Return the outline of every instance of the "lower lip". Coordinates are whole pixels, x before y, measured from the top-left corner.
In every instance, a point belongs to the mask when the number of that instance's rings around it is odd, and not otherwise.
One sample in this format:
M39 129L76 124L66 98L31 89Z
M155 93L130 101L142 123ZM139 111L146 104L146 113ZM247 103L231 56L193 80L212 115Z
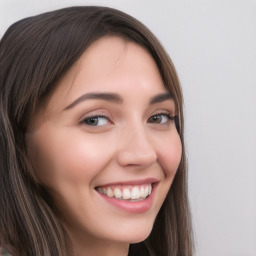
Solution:
M114 197L109 197L103 194L98 192L102 198L104 198L107 202L120 209L127 212L132 213L144 213L148 211L152 206L155 192L155 186L157 184L153 184L155 185L152 187L152 192L146 199L139 201L129 201L117 199Z

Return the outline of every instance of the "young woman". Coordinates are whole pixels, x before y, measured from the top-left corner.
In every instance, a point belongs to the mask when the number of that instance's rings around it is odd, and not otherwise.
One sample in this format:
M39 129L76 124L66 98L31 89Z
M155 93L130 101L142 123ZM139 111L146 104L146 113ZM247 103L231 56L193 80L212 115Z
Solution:
M117 10L103 7L71 7L24 19L12 25L1 39L0 50L0 71L1 75L0 102L0 120L1 124L0 159L1 163L0 174L0 242L2 250L16 256L27 255L43 256L48 255L56 256L105 255L118 256L127 255L192 256L192 243L191 226L187 195L186 161L183 137L182 93L174 66L161 45L152 33L142 24L130 16Z

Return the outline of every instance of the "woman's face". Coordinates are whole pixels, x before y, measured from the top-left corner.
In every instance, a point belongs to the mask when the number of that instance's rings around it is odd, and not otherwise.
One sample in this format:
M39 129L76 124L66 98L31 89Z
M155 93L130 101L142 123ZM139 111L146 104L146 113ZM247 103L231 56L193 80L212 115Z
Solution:
M119 37L109 37L99 39L91 45L62 80L43 109L37 115L32 129L27 135L30 156L40 181L50 192L72 236L90 243L101 240L124 243L135 243L143 240L149 235L158 212L165 198L173 180L181 158L181 142L172 117L176 114L174 100L165 88L157 67L151 55L142 47L132 42L128 42Z

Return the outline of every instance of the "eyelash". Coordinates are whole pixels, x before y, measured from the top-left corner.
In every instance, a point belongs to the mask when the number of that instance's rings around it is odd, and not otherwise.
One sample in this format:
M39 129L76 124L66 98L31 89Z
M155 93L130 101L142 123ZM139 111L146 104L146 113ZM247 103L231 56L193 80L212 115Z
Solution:
M91 116L86 118L81 122L84 123L89 126L99 126L99 125L97 125L89 124L89 120L90 121L97 119L99 120L99 118L103 118L107 120L107 123L110 123L110 121L108 117L100 115L94 115L96 116ZM100 127L101 126L102 126L101 124Z
M81 122L89 126L94 126L94 127L107 125L107 124L111 123L110 119L108 117L100 115L94 115L96 116L91 116L86 118ZM176 116L173 116L167 113L159 113L157 114L152 116L147 120L149 121L150 119L162 117L162 118L165 117L168 119L165 123L153 122L154 124L158 124L165 125L170 122L175 120ZM106 119L107 121L106 123L99 125L98 125L100 117L101 118ZM93 121L98 120L98 121L95 126L93 123L89 123L90 121L95 122ZM162 119L161 120L162 122Z
M148 120L149 120L156 117L163 116L161 117L166 117L168 120L168 122L174 121L175 120L175 116L169 115L171 114L164 113L160 113L155 115L154 115L149 118ZM158 124L162 124L160 123L155 123ZM164 124L166 124L165 122Z

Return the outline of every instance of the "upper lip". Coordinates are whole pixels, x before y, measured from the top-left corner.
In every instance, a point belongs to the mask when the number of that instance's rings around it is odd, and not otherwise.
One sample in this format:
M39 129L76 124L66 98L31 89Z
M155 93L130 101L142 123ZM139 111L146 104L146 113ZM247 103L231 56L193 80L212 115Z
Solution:
M139 179L141 180L135 180L121 181L108 183L102 184L96 187L116 186L119 185L141 185L146 184L155 183L159 182L159 179L153 178L149 177L151 178Z

